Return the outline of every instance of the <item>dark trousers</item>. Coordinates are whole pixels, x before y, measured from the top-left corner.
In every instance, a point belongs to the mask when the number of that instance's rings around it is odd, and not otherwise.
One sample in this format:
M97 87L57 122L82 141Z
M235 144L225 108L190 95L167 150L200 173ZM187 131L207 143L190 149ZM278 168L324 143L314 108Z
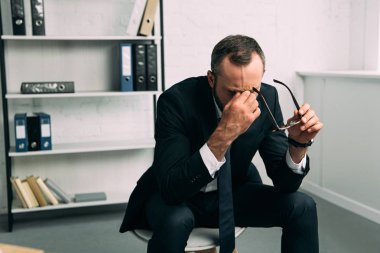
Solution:
M281 252L286 253L316 253L319 251L318 240L318 227L316 205L313 199L309 196L301 192L287 193L280 193L270 186L252 183L246 183L240 186L235 187L233 191L234 203L235 225L242 227L282 227ZM146 216L149 224L153 231L153 236L148 245L148 253L157 253L161 252L174 253L184 252L189 235L194 227L210 227L214 228L218 227L218 196L217 192L210 192L206 193L199 193L190 200L178 205L167 205L158 193L152 196L147 203L146 208Z

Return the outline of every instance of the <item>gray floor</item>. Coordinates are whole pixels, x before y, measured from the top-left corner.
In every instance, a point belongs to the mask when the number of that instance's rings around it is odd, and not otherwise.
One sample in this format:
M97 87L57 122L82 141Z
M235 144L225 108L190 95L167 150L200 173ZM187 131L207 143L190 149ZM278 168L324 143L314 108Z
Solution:
M8 233L4 217L1 218L0 231L0 242L40 248L49 253L63 253L132 252L146 252L146 245L130 233L122 234L118 233L118 228L123 215L122 206L115 206L104 209L92 208L73 210L62 213L44 214L42 218L38 212L32 217L16 217L13 233ZM315 197L317 202L319 215L320 253L380 253L380 225L367 220ZM251 228L246 230L237 242L239 253L253 252L258 253L271 253L280 252L280 242L281 230L277 228Z

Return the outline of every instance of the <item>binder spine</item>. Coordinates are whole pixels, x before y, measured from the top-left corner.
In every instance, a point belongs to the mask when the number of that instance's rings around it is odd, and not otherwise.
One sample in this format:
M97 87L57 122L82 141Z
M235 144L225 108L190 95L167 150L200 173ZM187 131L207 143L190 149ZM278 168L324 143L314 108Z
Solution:
M45 35L45 28L44 9L44 0L31 0L32 18L32 27L33 35Z
M17 113L19 114L15 114L14 118L15 132L15 151L18 152L24 152L28 151L28 144L27 125L27 118L26 113Z
M40 137L40 150L50 150L52 149L51 132L51 128L50 115L45 113L34 113L39 117Z
M146 52L147 78L147 90L154 91L158 90L157 89L157 46L154 44L149 44L151 45L146 45Z
M132 45L130 44L121 44L120 47L120 63L121 69L120 78L120 82L121 88L120 86L121 91L133 91L133 78L134 80L132 73L133 66L132 61Z
M146 49L144 44L134 44L133 47L133 59L134 67L133 65L134 73L133 71L134 81L134 91L144 91L147 89L146 84Z
M24 1L22 0L11 0L11 8L12 20L13 34L16 35L26 35L25 22L25 14Z
M35 115L31 116L28 116L27 119L27 123L28 143L28 151L37 151L41 150L41 138L40 140L41 134L41 130L40 126L39 117Z

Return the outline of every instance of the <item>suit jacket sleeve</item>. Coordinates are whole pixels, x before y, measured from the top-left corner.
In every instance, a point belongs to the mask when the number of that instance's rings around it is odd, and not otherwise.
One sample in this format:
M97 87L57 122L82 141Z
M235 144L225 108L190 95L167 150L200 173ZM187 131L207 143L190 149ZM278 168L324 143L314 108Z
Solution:
M166 202L171 203L178 203L183 201L197 193L201 188L212 180L212 179L200 155L199 150L200 146L194 145L192 133L194 133L194 127L191 122L187 113L188 107L182 99L173 92L171 93L165 93L161 95L158 101L157 111L156 132L155 136L156 144L153 167L154 169L160 193Z
M264 162L268 176L272 179L273 184L276 189L282 192L292 192L297 191L301 184L303 179L309 170L309 159L307 156L307 161L305 170L304 174L298 174L293 172L288 166L286 162L286 152L288 148L288 144L287 137L284 132L281 131L273 132L269 130L264 139L260 145L259 150L261 156ZM274 89L275 92L273 93L274 97L273 101L274 105L272 106L274 115L279 125L283 124L283 118L278 98L278 92Z

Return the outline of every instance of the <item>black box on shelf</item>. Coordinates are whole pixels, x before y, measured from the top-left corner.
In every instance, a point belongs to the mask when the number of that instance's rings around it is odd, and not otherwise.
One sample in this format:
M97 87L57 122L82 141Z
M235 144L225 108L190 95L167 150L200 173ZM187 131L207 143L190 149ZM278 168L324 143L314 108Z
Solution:
M34 94L55 93L74 93L74 82L72 81L51 81L47 82L22 82L21 85L20 92L23 94Z

